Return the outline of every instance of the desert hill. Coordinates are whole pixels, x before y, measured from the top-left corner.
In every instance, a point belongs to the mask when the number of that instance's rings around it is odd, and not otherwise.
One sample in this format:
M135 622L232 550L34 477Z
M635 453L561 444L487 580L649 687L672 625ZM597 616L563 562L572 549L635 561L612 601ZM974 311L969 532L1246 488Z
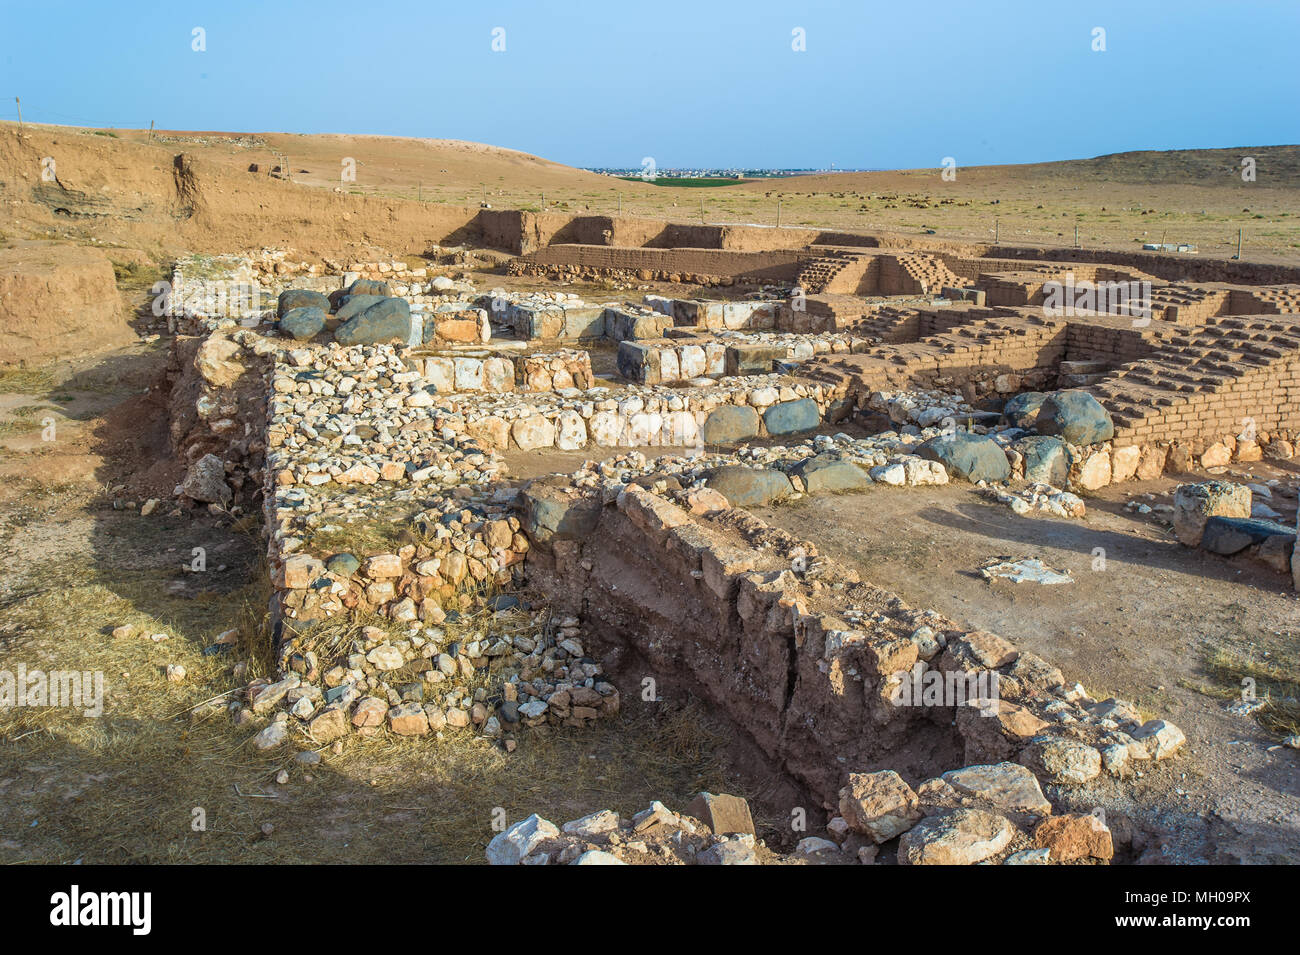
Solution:
M939 168L880 172L823 174L691 189L620 180L504 148L457 141L330 134L94 130L29 124L20 139L16 123L0 123L0 199L12 213L0 226L1 240L48 239L139 248L160 260L175 251L234 251L265 246L293 248L304 255L365 255L371 250L418 254L434 237L451 235L485 203L494 208L556 213L638 216L676 221L822 227L843 230L921 234L1042 246L1073 244L1076 225L1082 245L1129 250L1154 239L1194 243L1203 254L1223 256L1234 252L1238 228L1245 229L1248 257L1289 263L1300 259L1300 216L1294 209L1300 178L1300 146L1123 153L1063 162L959 168L954 181L943 181ZM1256 182L1242 181L1240 161L1246 155L1256 158ZM42 179L42 161L53 158L53 179ZM350 161L356 179L343 175Z

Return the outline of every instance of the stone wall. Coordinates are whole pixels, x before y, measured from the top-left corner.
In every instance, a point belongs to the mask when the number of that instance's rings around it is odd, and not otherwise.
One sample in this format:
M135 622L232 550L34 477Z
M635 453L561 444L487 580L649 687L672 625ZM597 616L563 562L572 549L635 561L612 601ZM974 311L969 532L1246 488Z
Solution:
M590 352L573 349L561 349L554 352L533 354L521 357L516 363L517 381L522 391L533 392L557 391L570 388L586 389L594 386L595 380L592 370Z
M1059 670L992 633L967 630L931 611L915 610L818 554L817 548L734 508L694 515L666 498L632 484L613 495L579 494L536 484L521 498L519 516L531 543L530 574L566 610L580 611L608 655L634 653L618 667L629 679L652 679L659 694L702 697L732 720L778 766L832 807L848 773L860 767L891 768L904 775L931 775L945 767L1019 761L1046 782L1072 784L1091 780L1104 770L1122 776L1142 760L1166 758L1182 746L1183 734L1162 720L1143 724L1128 704L1094 702L1081 687L1070 687ZM994 705L899 706L901 685L917 669L967 678L998 672L1000 696Z
M799 262L807 255L793 250L741 251L701 248L665 248L614 247L564 244L548 246L517 259L509 265L510 274L562 277L618 277L641 281L659 280L667 282L727 285L738 281L755 282L792 281L797 274Z
M644 300L645 305L673 319L673 325L677 327L689 327L714 331L727 330L771 330L777 327L777 315L783 303L773 300L720 301L710 300L676 299L655 295L645 295Z
M553 393L484 396L450 395L440 401L440 412L483 445L500 450L531 450L551 448L569 452L587 447L700 447L711 442L707 434L732 412L719 409L747 409L753 425L729 440L768 436L814 428L833 411L838 396L832 387L776 375L730 378L712 387L685 390L656 386L631 386L623 390L593 389L574 397Z
M866 350L875 341L846 335L800 335L773 333L748 333L742 335L720 336L695 336L643 341L624 341L619 345L618 360L619 373L626 379L642 384L665 384L705 377L719 377L769 373L777 369L776 364L790 365L807 360L818 354L845 353Z

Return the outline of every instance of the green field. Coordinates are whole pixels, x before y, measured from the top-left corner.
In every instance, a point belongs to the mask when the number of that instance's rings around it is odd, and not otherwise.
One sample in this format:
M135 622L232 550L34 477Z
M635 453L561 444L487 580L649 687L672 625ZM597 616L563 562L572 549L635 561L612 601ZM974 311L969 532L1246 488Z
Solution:
M618 177L629 182L645 182L652 185L671 187L698 188L705 187L718 187L742 184L748 180L728 178L675 178L665 177L653 179L644 179L639 176Z

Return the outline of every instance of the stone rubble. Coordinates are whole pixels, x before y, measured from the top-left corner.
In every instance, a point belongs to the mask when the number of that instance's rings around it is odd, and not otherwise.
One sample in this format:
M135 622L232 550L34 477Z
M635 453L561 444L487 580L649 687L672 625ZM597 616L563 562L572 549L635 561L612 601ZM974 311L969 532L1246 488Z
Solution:
M1035 411L1060 436L1034 433L1028 402L1010 418L977 408L967 391L941 388L874 390L855 398L846 384L782 374L695 376L682 386L595 387L589 351L568 348L518 354L406 344L303 343L265 336L227 315L203 317L216 284L185 277L182 304L203 334L178 348L177 376L186 398L172 432L190 467L176 494L193 502L237 508L262 494L280 671L249 683L229 707L258 750L297 746L306 755L350 736L392 735L436 739L461 730L510 746L524 727L581 726L619 713L620 695L599 657L612 643L640 641L648 660L666 652L647 615L621 604L626 619L644 620L644 634L614 634L609 615L575 612L572 594L603 593L599 573L616 558L646 562L680 601L745 629L733 644L787 648L793 657L772 672L803 721L787 769L832 811L824 834L804 834L785 856L758 841L747 805L736 797L701 794L682 815L658 803L628 820L604 809L558 827L534 815L496 835L486 850L493 864L872 864L884 854L905 864L1108 862L1113 856L1109 830L1092 817L1056 816L1041 786L1086 786L1102 776L1125 778L1177 754L1187 740L1173 723L1144 719L1122 700L1096 701L1045 662L987 631L972 631L871 588L805 543L767 526L742 507L814 494L937 485L965 476L981 483L980 493L1019 512L1081 519L1085 502L1072 492L1151 474L1145 450L1116 446L1107 414L1068 392L1044 392ZM275 257L239 275L276 276L285 297L255 321L321 307L315 296L391 294L416 314L474 323L473 335L449 328L445 344L482 345L486 319L536 338L565 338L578 327L643 343L642 326L666 330L680 302L590 306L565 293L479 295L472 285L392 263L358 263L344 276L278 267ZM902 735L931 718L952 727L965 764L911 787L897 772L858 772L868 753L848 746L866 720ZM908 679L957 673L998 673L1001 695L946 705L941 716L898 705L897 693ZM507 452L624 449L545 480L510 482ZM717 340L819 355L851 340L730 328L724 316ZM1190 490L1174 501L1174 526L1214 534L1218 518L1251 518L1250 489L1245 509L1212 507ZM992 476L952 468L928 450L948 441L996 458ZM776 690L759 700L718 701L763 745L762 706L782 695ZM885 421L894 427L866 437L797 433L854 416ZM740 312L763 324L762 302ZM526 559L535 590L519 589ZM656 459L633 447L669 448Z

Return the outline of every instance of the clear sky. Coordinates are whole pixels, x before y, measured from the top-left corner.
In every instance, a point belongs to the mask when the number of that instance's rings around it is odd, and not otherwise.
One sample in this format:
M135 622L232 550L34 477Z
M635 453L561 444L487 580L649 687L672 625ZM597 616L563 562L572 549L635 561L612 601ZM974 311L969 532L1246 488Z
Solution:
M952 155L962 166L1084 157L1126 150L1300 143L1300 0L1134 0L1084 3L1065 0L902 0L847 2L808 0L533 0L529 2L400 2L396 0L225 2L77 2L0 0L0 117L15 119L13 97L20 96L27 121L80 125L209 130L367 133L470 140L519 149L572 165L638 167L650 155L660 167L719 166L891 168L933 166ZM493 51L494 28L504 29L504 51ZM1104 29L1105 51L1093 51L1097 27ZM806 50L794 51L795 29L804 31ZM197 27L207 49L195 50Z

